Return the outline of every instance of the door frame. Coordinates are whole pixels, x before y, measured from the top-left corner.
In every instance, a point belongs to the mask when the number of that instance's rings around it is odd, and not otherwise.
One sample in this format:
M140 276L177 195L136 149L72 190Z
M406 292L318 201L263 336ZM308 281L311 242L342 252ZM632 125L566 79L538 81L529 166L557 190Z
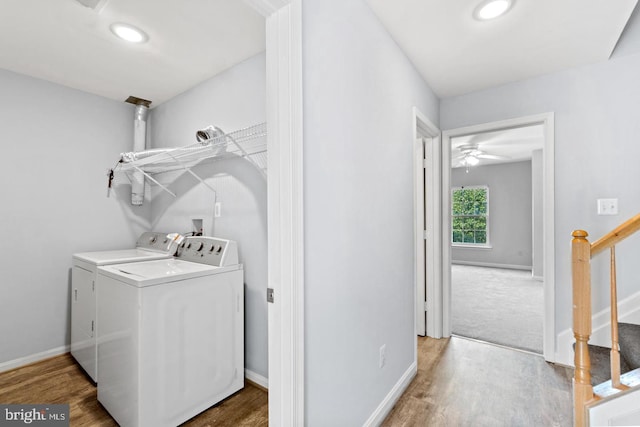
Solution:
M268 303L269 424L276 426L304 426L304 266L303 179L302 44L302 0L243 0L266 18L266 101L268 131L267 140L269 163L267 174L268 248L268 287L274 290L274 303Z
M439 128L435 125L417 108L413 106L412 117L413 122L414 160L414 275L415 298L414 311L415 325L415 335L425 335L439 339L442 335L442 305L435 302L441 301L441 279L442 263L440 249L440 235L437 231L441 225L440 205L441 177L441 141ZM425 320L425 298L427 303ZM426 244L424 234L425 230L427 235ZM433 297L424 298L428 295Z
M555 339L555 268L554 179L554 112L540 114L469 126L443 131L442 136L442 227L443 283L443 320L443 336L447 337L451 335L451 247L450 243L451 215L450 211L451 197L450 191L451 183L451 145L451 138L480 133L536 125L543 125L545 139L543 153L543 239L544 253L543 257L544 299L543 341L543 355L546 361L554 362L556 358Z

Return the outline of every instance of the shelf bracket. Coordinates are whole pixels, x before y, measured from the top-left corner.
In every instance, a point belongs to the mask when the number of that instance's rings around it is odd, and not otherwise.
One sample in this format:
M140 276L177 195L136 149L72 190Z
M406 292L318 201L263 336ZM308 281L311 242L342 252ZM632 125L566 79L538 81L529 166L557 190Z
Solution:
M156 180L150 175L134 164L131 164L131 166L141 173L147 178L163 189L165 191L172 195L173 197L177 197L175 193L174 193L165 186L160 183Z
M169 152L167 152L167 156L168 155L172 158L187 172L197 179L197 180L208 188L216 194L216 190L207 183L200 177L189 168L182 162L174 156Z
M227 134L226 137L229 138L240 151L242 153L242 157L243 157L253 164L261 173L265 178L267 178L267 174L265 172L249 155L234 138Z

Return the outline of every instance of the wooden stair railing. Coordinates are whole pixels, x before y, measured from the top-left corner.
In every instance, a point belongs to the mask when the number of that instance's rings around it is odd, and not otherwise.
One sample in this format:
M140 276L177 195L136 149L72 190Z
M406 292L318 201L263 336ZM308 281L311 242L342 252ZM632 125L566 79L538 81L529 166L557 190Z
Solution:
M575 366L573 386L574 390L574 426L582 427L587 425L586 413L585 408L601 398L594 393L591 383L591 367L588 344L592 330L591 321L591 259L596 255L610 248L610 261L611 333L612 338L611 353L611 381L612 387L622 390L628 387L620 382L620 359L618 337L617 291L616 274L615 245L636 232L640 230L640 214L638 214L592 244L587 240L588 232L581 230L576 230L572 234L573 326L574 336L576 341L574 360Z

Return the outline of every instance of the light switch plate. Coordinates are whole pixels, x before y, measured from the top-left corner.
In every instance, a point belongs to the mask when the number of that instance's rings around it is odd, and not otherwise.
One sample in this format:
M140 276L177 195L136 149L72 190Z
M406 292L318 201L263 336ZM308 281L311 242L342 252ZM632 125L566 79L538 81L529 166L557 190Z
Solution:
M618 215L618 199L597 199L597 211L598 215Z

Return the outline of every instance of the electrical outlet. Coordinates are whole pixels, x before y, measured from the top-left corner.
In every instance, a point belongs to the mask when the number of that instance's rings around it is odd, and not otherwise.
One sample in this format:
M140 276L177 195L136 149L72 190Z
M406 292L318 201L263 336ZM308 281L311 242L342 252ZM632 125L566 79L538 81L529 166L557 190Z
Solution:
M214 206L214 216L217 217L221 217L221 202L216 202Z
M379 368L383 368L385 366L386 362L386 344L384 344L380 347L379 352Z
M597 215L618 215L618 199L597 199Z

